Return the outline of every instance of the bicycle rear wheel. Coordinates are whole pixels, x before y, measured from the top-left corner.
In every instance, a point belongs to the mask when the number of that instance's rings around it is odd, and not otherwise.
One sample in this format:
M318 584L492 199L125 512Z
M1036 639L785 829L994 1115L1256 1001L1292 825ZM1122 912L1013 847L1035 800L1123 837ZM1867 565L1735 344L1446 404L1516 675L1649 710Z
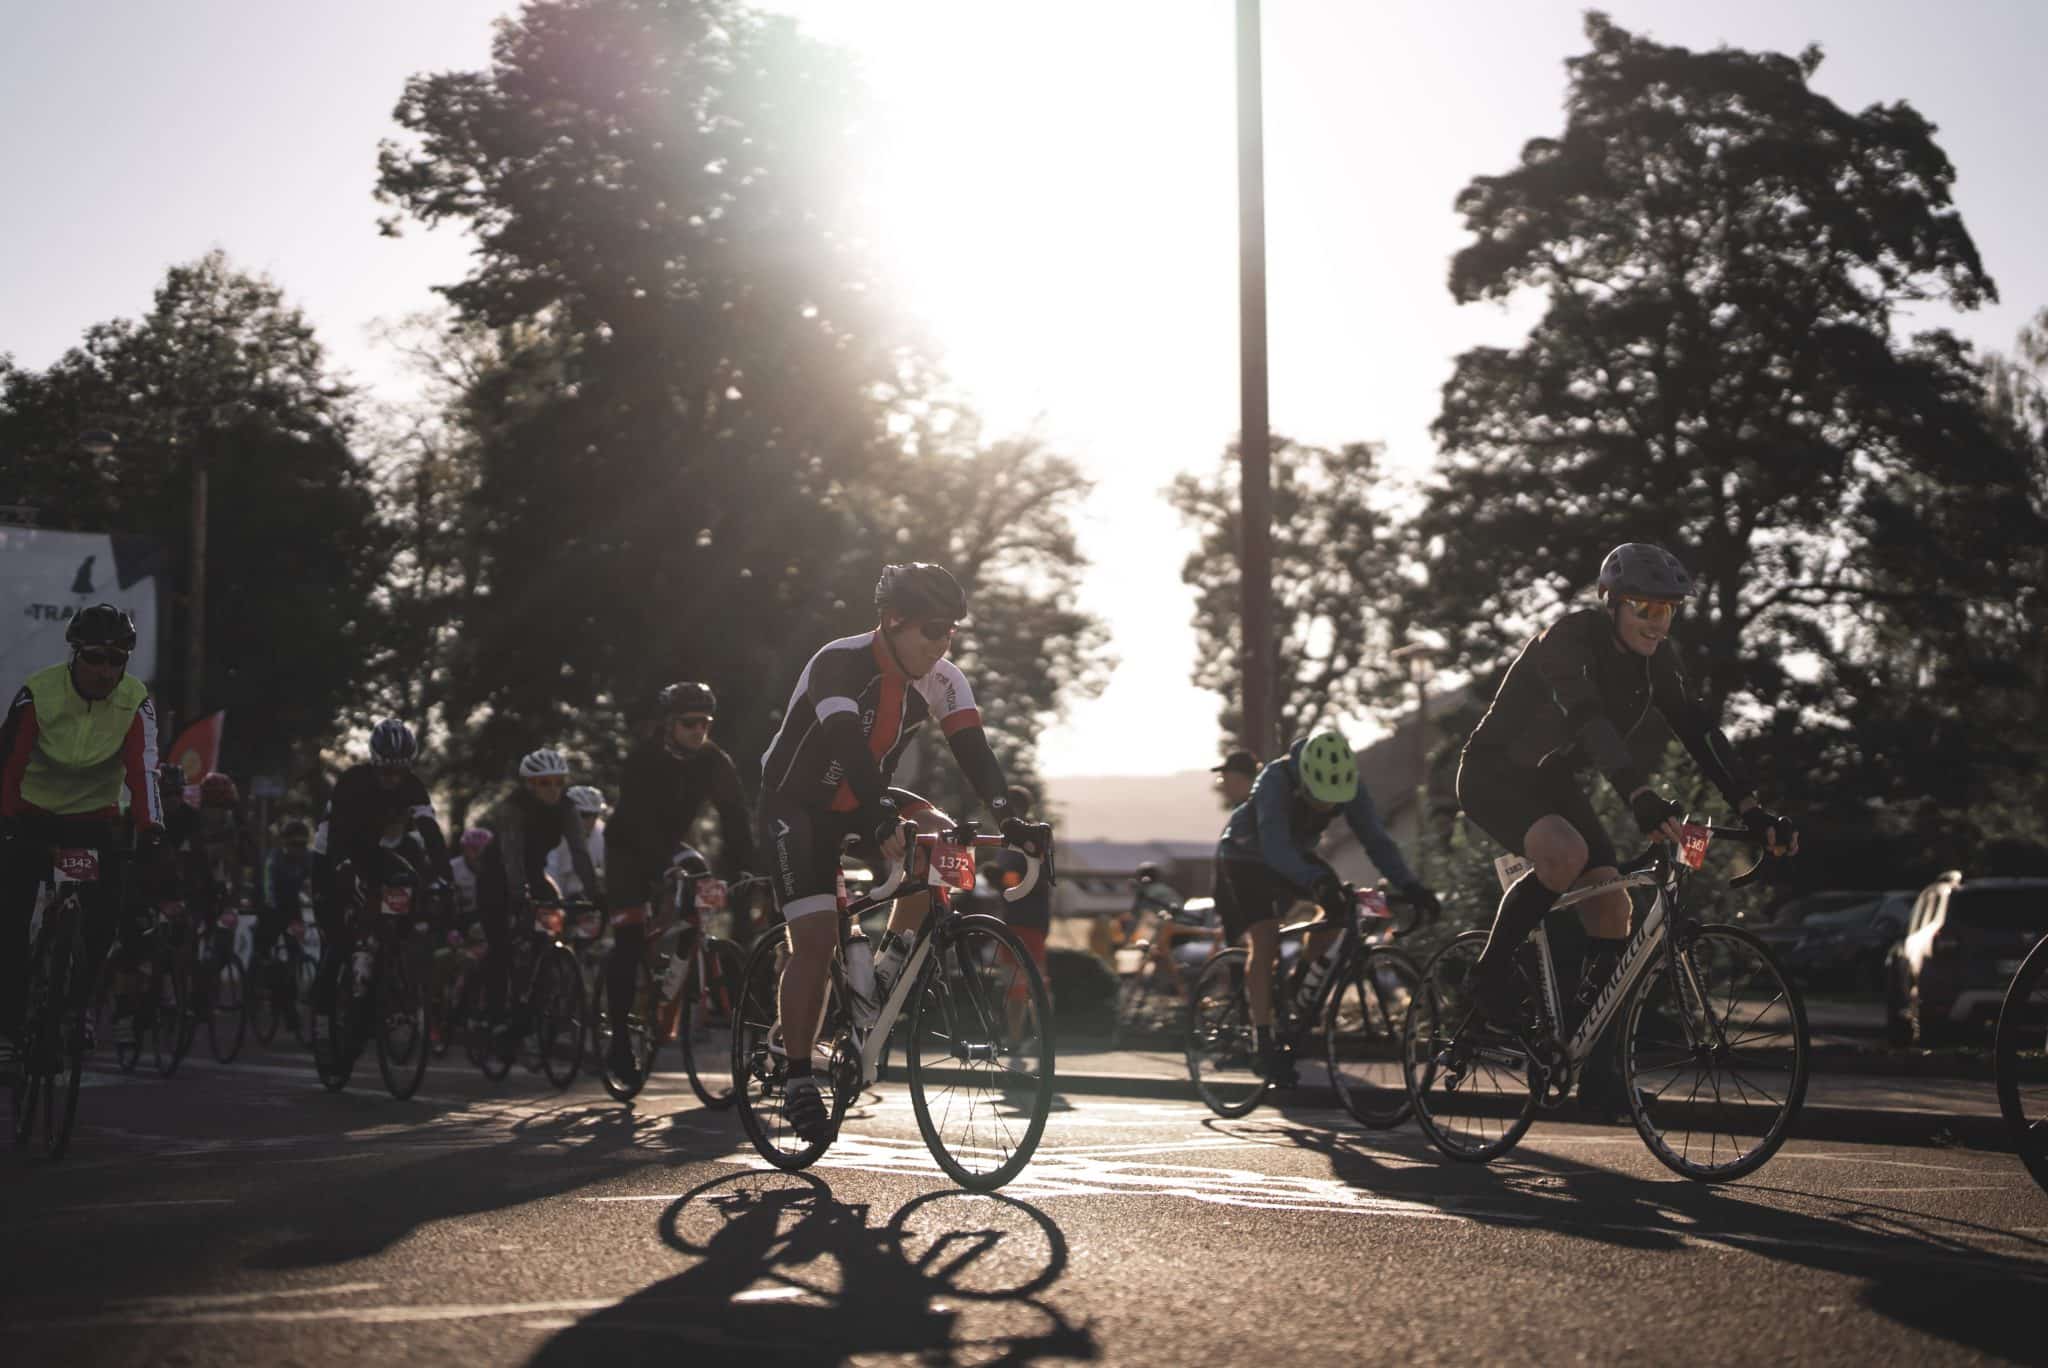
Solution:
M1264 1098L1271 1084L1257 1070L1257 1050L1245 987L1248 953L1243 947L1217 952L1202 966L1190 991L1184 1052L1189 1075L1202 1101L1220 1116L1232 1118L1248 1115Z
M274 1041L283 1016L281 998L287 970L273 958L258 957L250 966L249 980L245 987L248 1025L258 1044L268 1048Z
M386 950L372 989L373 1017L379 1068L388 1091L399 1101L412 1097L423 1080L430 1051L427 1015L427 985L412 947L401 945Z
M351 985L345 981L336 984L327 1003L309 1009L310 1028L315 1034L312 1051L317 1076L328 1091L337 1092L345 1088L351 1077L358 1053L356 1034L360 1012L351 992ZM344 965L342 978L346 979L348 966Z
M534 977L533 999L537 1020L537 1036L543 1072L558 1091L570 1087L580 1072L584 1050L587 1000L574 953L559 944L545 952Z
M1423 971L1421 996L1411 1008L1404 1026L1402 1058L1404 1078L1416 1119L1435 1146L1448 1157L1466 1162L1487 1162L1510 1150L1531 1126L1542 1096L1543 1074L1531 1058L1526 1035L1477 1026L1469 989L1470 976L1489 933L1473 930L1457 937L1434 955Z
M1755 1171L1781 1146L1802 1105L1807 1082L1809 1039L1802 1000L1764 944L1750 933L1729 925L1700 926L1679 952L1681 965L1675 978L1670 957L1660 954L1635 992L1621 1051L1625 1093L1637 1131L1655 1156L1675 1172L1700 1181L1726 1181Z
M990 1192L1014 1178L1029 1161L1043 1133L1052 1100L1055 1063L1050 1002L1036 964L1014 932L996 918L968 915L940 929L913 995L906 1058L913 1111L927 1146L942 1169L964 1188Z
M2038 1185L2048 1191L2048 1080L2042 1069L2048 1050L2048 968L2048 936L2035 943L2011 981L1998 1018L1995 1048L1996 1078L2001 1110L2017 1154Z
M149 1010L149 1039L147 1050L158 1073L167 1078L176 1075L197 1028L190 1012L191 967L183 952L172 952L168 962L160 966L155 976L153 1005ZM144 1024L139 1016L136 1025L140 1042Z
M658 1017L661 998L651 969L643 955L634 966L633 992L620 1028L629 1044L632 1067L629 1075L621 1077L613 1069L611 1057L615 1034L609 1008L609 993L605 975L600 974L595 989L593 1008L597 1025L598 1049L596 1061L602 1086L616 1100L629 1101L641 1091L651 1071L660 1036Z
M42 936L30 969L26 993L22 1051L12 1091L15 1144L25 1145L40 1132L43 1149L51 1159L63 1157L74 1127L83 1068L86 1013L91 1010L92 994L80 991L83 953L73 921L61 934ZM79 908L71 908L72 918L81 914Z
M687 970L681 998L685 1010L678 1029L679 1047L692 1089L707 1108L722 1109L733 1104L732 1042L745 963L738 947L729 940L708 936L703 943L701 983L696 959Z
M1408 1013L1422 996L1421 972L1409 957L1389 946L1369 946L1332 995L1323 1022L1327 1068L1333 1089L1349 1114L1363 1126L1389 1129L1404 1122L1413 1110L1401 1061Z
M230 955L219 963L212 976L211 1010L208 1017L209 1045L214 1058L221 1063L230 1063L238 1056L248 1029L247 1004L242 967L238 960Z
M788 1072L781 1040L778 1006L783 935L762 935L744 961L738 995L738 1014L732 1038L732 1068L735 1104L743 1128L758 1153L778 1170L797 1171L814 1164L831 1144L831 1138L808 1144L791 1128L784 1114ZM820 1040L837 1040L843 1031L840 984L835 970L826 1011L821 1021ZM835 1084L829 1067L818 1076L821 1090L830 1108L834 1137L850 1097Z
M314 987L318 976L318 960L311 955L302 952L293 958L292 983L292 1010L290 1014L290 1023L294 1039L302 1046L308 1045Z

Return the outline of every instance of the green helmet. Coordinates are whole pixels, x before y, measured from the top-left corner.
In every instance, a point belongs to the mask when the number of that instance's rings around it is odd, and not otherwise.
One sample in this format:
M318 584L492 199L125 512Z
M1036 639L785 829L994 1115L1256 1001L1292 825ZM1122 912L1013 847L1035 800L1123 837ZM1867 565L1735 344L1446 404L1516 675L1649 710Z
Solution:
M1355 797L1358 787L1358 773L1355 755L1349 742L1338 731L1327 729L1311 735L1300 754L1298 767L1305 789L1311 798L1321 803L1341 805L1349 802Z

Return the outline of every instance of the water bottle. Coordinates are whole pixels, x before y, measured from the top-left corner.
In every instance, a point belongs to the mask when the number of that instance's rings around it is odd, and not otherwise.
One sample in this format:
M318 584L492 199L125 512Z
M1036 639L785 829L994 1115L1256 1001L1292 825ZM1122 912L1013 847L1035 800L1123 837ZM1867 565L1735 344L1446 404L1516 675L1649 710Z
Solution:
M660 977L660 994L663 1002L675 1001L681 991L687 967L685 957L678 952L666 956L666 966Z
M846 980L851 997L850 1009L857 1025L864 1029L873 1025L878 1016L877 978L872 947L864 935L851 937L845 949Z
M884 937L880 955L875 958L873 973L877 1004L888 996L908 957L911 939L901 933L887 932Z
M357 948L352 955L352 987L354 996L360 998L367 994L370 981L373 960L371 952L365 948Z
M1324 953L1316 958L1307 968L1297 995L1297 1014L1305 1016L1313 1008L1321 984L1335 967L1344 950L1344 939L1340 935Z

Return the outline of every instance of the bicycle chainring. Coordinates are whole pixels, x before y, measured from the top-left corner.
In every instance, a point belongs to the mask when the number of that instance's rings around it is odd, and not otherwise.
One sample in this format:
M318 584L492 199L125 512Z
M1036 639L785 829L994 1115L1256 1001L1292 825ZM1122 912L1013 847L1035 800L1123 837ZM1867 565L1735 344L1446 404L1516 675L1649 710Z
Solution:
M1566 1049L1553 1035L1546 1032L1532 1039L1529 1050L1530 1065L1540 1073L1542 1092L1539 1104L1546 1108L1556 1108L1569 1097L1575 1078L1575 1073Z
M859 1049L851 1032L843 1033L836 1039L831 1057L830 1070L834 1091L849 1104L859 1095L862 1078L862 1063Z

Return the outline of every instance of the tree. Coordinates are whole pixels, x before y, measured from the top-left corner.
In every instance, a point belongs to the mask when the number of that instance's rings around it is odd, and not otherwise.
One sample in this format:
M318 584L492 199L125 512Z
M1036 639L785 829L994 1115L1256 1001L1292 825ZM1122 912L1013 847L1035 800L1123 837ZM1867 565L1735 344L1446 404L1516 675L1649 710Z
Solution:
M188 545L193 453L203 447L210 474L204 708L229 713L225 762L238 773L285 774L312 765L312 747L363 682L380 619L375 597L389 547L373 506L369 472L354 453L355 422L349 391L334 377L310 325L272 281L236 270L220 251L169 270L146 317L100 324L44 373L0 366L0 448L18 454L16 477L27 500L43 507L46 526L149 534L182 551ZM86 428L110 428L120 440L111 456L88 458L78 452L76 435ZM162 660L167 678L181 679L185 641L177 635Z
M1277 712L1282 737L1295 737L1326 724L1399 705L1398 666L1389 664L1388 653L1404 642L1403 623L1385 610L1399 600L1400 551L1389 491L1378 479L1379 446L1360 442L1334 449L1307 445L1276 436L1272 443L1272 543ZM1201 540L1182 568L1182 580L1197 590L1195 625L1199 644L1193 682L1223 695L1219 724L1223 735L1240 735L1240 507L1237 451L1234 444L1207 478L1183 473L1168 488L1168 499Z
M1449 286L1462 303L1540 290L1546 312L1519 349L1478 348L1459 357L1435 429L1447 460L1407 538L1418 573L1401 611L1449 638L1448 664L1485 682L1533 629L1589 587L1605 550L1624 540L1658 541L1681 554L1703 586L1679 633L1709 707L1730 704L1772 733L1755 758L1781 797L1837 805L1888 784L1888 758L1871 752L1860 723L1895 711L1897 681L1870 669L1872 638L1960 611L1994 583L1978 544L1947 555L1948 511L2017 487L2025 464L1978 404L1978 377L1966 347L1943 329L1896 337L1898 310L1933 299L1970 309L1996 292L1949 197L1954 172L1925 118L1903 101L1849 113L1809 87L1821 53L1694 52L1636 37L1595 12L1586 21L1592 51L1572 60L1564 133L1528 142L1515 169L1474 179L1457 201L1475 240L1453 259Z

